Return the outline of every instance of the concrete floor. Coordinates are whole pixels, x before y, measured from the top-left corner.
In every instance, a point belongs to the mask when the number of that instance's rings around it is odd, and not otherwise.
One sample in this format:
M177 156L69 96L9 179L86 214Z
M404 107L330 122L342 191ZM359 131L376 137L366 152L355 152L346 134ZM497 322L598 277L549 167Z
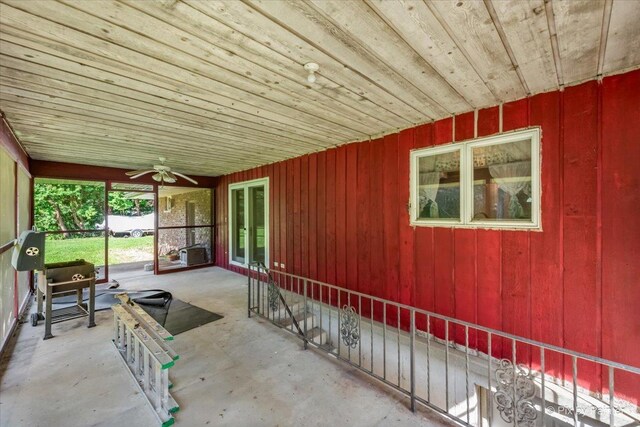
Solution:
M318 426L332 425L377 426L452 425L436 414L422 408L415 414L408 409L408 400L356 370L313 350L303 351L300 340L264 321L246 317L246 278L215 267L160 276L150 276L121 281L121 287L129 289L163 289L172 292L175 297L223 315L223 319L178 335L173 343L180 358L170 372L174 386L172 394L182 409L176 415L177 425L192 426L204 425L271 426L303 425ZM0 364L0 426L157 426L158 422L123 365L111 341L111 311L96 313L97 328L87 329L84 318L53 325L54 339L42 341L44 325L33 328L27 323L20 326Z

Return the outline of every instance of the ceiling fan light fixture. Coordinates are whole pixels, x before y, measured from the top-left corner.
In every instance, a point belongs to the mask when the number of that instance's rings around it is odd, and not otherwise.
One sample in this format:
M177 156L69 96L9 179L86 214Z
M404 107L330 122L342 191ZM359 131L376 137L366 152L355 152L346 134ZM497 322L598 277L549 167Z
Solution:
M165 182L170 184L177 183L178 177L182 178L196 185L199 183L192 178L179 172L172 171L171 167L164 164L167 158L159 157L160 163L159 165L154 165L149 169L137 170L129 171L125 173L131 179L135 179L147 174L152 173L151 178L163 186Z

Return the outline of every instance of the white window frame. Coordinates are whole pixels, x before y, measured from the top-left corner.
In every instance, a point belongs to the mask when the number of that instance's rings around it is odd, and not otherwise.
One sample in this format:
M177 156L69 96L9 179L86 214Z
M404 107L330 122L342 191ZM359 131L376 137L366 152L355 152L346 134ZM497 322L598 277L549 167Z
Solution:
M236 266L246 268L248 267L248 262L250 257L249 232L245 232L245 246L246 250L245 257L245 262L241 263L233 260L233 209L232 194L233 190L244 189L245 195L245 203L244 210L245 220L248 221L250 217L250 210L248 192L249 194L249 188L253 187L264 186L265 196L265 265L269 266L269 246L270 210L269 201L270 197L269 182L269 177L235 183L228 186L228 249L229 263Z
M499 229L514 229L541 230L541 129L536 127L434 147L412 150L410 154L410 192L409 209L411 225L435 227L440 226L468 228ZM531 204L531 221L525 221L495 220L493 221L473 220L473 159L472 152L473 148L517 142L528 138L531 142ZM423 157L454 152L460 152L460 219L437 219L427 218L419 219L418 183L419 159Z

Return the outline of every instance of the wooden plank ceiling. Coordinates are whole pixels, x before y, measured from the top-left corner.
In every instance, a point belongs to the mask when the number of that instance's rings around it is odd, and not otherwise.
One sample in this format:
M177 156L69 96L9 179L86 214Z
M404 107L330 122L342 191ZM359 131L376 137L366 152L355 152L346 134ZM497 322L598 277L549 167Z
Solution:
M375 136L418 124L637 67L640 63L640 2L624 0L513 0L394 1L254 0L232 1L173 0L141 1L63 0L0 0L0 107L26 150L35 159L129 168L144 168L163 155L177 171L203 175L220 175ZM320 66L316 84L308 84L303 64L316 61Z

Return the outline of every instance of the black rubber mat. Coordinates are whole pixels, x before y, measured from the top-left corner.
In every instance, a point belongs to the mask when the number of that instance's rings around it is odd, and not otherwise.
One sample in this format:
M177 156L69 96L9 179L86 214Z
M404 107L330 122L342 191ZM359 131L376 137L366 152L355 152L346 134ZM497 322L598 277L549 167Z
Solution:
M170 333L176 335L223 318L222 316L172 297L171 293L161 290L129 291L122 289L103 289L96 292L95 311L110 309L111 306L120 302L115 296L120 293L127 292L130 298L148 313ZM74 305L76 301L76 295L52 299L55 306ZM84 298L88 299L88 293Z
M116 297L117 294L127 292L132 300L138 302L138 299L142 300L151 299L162 298L166 296L170 299L172 298L171 294L165 291L161 290L129 291L122 289L104 289L100 290L96 290L95 305L95 310L98 311L110 309L113 304L119 303L119 301ZM76 304L76 295L71 295L69 296L53 298L52 302L55 306ZM83 292L83 300L86 304L88 300L88 292Z
M157 321L164 326L165 329L173 335L177 335L181 333L215 321L224 317L220 315L209 311L174 298L170 302L167 307L163 307L155 305L148 305L139 303L139 305Z

